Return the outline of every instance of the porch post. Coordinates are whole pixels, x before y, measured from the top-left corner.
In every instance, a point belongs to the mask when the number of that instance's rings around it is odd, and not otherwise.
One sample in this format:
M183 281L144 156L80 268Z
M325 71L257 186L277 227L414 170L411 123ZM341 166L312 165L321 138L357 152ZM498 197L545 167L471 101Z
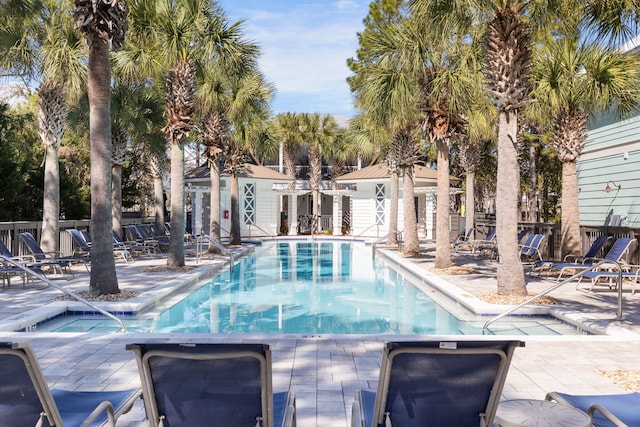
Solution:
M297 209L297 197L296 193L291 193L291 200L289 206L289 213L288 217L289 221L289 235L297 235L298 218Z
M433 231L435 226L434 221L435 204L434 203L434 193L426 193L425 224L425 230L426 238L430 240L434 240L434 235Z
M342 195L338 194L333 194L333 205L332 218L333 222L332 226L333 230L333 235L342 235Z

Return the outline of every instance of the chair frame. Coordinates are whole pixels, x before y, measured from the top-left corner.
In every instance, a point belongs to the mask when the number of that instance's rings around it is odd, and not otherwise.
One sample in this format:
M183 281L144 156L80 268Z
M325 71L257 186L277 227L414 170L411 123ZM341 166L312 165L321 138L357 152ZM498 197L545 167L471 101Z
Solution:
M524 346L524 342L516 340L487 340L483 341L471 340L454 340L448 341L397 342L386 342L383 352L379 378L373 411L372 426L365 426L366 417L363 410L363 403L360 398L360 393L356 391L352 412L352 427L374 427L380 425L390 425L385 423L389 414L386 409L394 358L399 355L409 353L418 354L449 355L463 355L494 354L500 357L501 362L492 387L485 411L481 416L486 425L492 425L513 353L516 347ZM505 350L493 347L483 347L490 344L505 345ZM458 348L461 343L466 344Z
M52 393L57 391L49 388L32 347L28 343L20 342L16 343L10 342L2 342L0 345L0 356L5 355L10 355L18 357L24 362L25 368L31 380L31 384L35 390L43 410L40 414L39 426L46 416L50 425L58 427L64 427L63 419ZM117 418L131 409L136 399L141 396L141 389L126 390L131 393L115 409L113 403L107 400L102 401L89 415L79 427L85 427L90 425L97 420L100 415L106 411L107 416L107 420L100 425L106 425L111 427L115 427ZM95 391L97 392L84 392L98 395L102 393L106 395L110 392Z
M271 352L268 344L130 344L125 347L134 352L140 374L147 418L151 424L161 426L164 415L159 413L154 386L152 374L149 363L150 357L162 357L191 360L215 360L245 357L251 357L257 359L260 364L261 388L262 422L261 426L268 427L274 427L273 397L271 365L272 367ZM291 400L286 408L282 427L295 427L295 397L294 393L289 393ZM200 353L180 351L181 348L197 348L209 348L213 351Z

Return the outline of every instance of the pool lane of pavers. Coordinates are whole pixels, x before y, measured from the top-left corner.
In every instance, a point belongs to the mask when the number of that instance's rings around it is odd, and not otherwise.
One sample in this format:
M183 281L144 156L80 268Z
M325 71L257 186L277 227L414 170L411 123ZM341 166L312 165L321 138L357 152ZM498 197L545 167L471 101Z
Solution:
M150 339L166 342L203 342L240 341L269 343L272 349L273 361L273 391L289 390L296 393L298 426L321 427L349 427L351 407L355 390L362 388L376 390L382 346L389 336L324 336L311 338L262 336L241 336L198 334L180 335L160 334ZM548 391L591 394L604 393L623 393L623 389L601 374L599 370L640 370L640 362L637 351L640 340L620 340L613 337L516 337L525 341L525 347L516 349L503 393L502 399L525 398L543 399ZM0 333L0 340L28 341L34 347L49 386L77 390L100 390L129 388L140 384L135 361L131 352L125 349L125 344L150 340L149 334L111 334L107 335L83 334ZM120 418L118 426L130 427L147 425L142 401L138 401L131 412ZM455 339L455 337L436 337L394 336L396 340L431 339Z

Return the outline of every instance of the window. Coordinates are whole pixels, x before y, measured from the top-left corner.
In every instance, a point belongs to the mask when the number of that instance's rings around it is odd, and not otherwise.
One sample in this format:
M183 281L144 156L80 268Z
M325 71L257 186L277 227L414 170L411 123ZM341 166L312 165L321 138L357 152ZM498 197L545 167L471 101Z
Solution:
M376 225L384 225L385 221L385 188L384 184L376 184L376 187L375 194L376 192L375 210L376 219L375 222Z
M243 220L244 224L251 225L255 225L256 212L255 211L255 184L247 184L244 186L243 197Z

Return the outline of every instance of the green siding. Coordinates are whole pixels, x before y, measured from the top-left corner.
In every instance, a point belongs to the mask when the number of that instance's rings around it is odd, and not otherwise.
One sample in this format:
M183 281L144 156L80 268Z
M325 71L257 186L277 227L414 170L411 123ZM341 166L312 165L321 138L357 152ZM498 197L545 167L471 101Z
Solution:
M625 218L624 225L636 227L640 225L640 152L637 148L637 143L640 139L640 115L616 123L612 117L601 117L597 120L592 120L586 144L583 154L591 153L595 151L615 148L614 152L608 151L605 155L578 161L577 168L579 195L580 223L586 225L604 225L609 214L620 215ZM621 186L620 191L611 185L613 191L607 193L603 191L608 181L613 181ZM636 142L635 151L629 151L623 147Z

